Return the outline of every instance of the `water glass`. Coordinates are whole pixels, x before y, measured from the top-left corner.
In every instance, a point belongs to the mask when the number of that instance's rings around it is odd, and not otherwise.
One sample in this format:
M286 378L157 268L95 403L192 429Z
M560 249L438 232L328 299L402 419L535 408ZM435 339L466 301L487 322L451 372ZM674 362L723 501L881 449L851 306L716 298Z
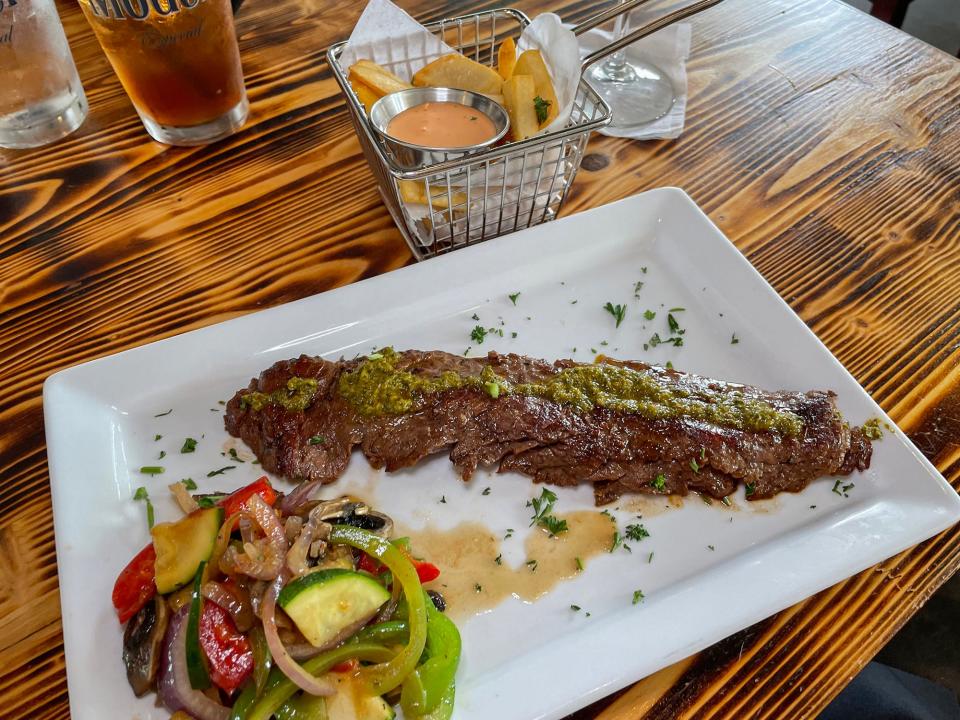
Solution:
M53 0L0 0L0 126L0 148L29 148L48 144L76 130L86 117L88 106L56 7Z

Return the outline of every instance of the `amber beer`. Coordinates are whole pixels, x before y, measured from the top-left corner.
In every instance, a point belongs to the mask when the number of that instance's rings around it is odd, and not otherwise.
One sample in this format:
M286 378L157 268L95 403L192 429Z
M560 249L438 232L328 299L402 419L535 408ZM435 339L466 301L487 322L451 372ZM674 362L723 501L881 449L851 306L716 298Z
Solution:
M78 0L114 69L150 135L161 142L177 145L195 145L210 142L230 134L244 123L248 108L230 0Z

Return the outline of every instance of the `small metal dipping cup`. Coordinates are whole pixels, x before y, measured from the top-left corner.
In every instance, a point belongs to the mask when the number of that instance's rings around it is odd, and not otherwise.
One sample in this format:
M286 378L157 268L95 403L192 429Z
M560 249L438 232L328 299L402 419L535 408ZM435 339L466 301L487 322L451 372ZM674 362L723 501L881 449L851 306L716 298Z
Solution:
M429 87L416 87L389 94L379 99L370 110L370 122L382 139L399 166L411 170L463 156L486 148L498 142L509 130L509 118L507 112L500 104L481 94L458 89ZM453 102L462 104L480 111L493 122L496 132L493 137L481 143L456 148L429 147L413 144L393 138L387 132L388 123L402 111L427 102Z

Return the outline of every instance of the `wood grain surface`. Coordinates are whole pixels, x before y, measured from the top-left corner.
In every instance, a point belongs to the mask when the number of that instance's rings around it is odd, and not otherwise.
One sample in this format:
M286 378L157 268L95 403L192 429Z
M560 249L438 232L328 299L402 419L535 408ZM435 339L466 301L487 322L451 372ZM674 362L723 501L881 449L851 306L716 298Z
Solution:
M69 716L40 389L46 375L73 364L388 271L410 262L410 255L380 202L324 57L324 48L348 34L363 4L341 0L246 0L237 26L252 111L242 132L214 146L180 150L150 142L77 7L66 0L59 6L92 110L80 132L42 151L0 151L0 603L0 716L36 720ZM564 213L569 214L660 185L683 186L956 488L960 485L960 62L833 0L729 0L694 21L686 129L679 140L643 143L595 137ZM577 713L576 718L813 718L960 564L960 530L954 528L643 681L626 692ZM575 22L604 6L581 0L526 0L516 5L531 14L550 9ZM400 0L420 20L453 15L495 3Z

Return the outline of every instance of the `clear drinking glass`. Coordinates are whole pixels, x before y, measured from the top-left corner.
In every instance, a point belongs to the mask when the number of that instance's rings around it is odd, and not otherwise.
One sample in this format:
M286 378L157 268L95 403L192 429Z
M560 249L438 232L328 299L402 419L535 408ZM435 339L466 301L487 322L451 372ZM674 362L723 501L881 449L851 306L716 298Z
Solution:
M675 92L671 81L661 69L654 64L642 61L627 62L625 48L612 54L602 63L595 64L587 71L587 78L596 91L606 100L613 110L612 127L623 129L645 125L668 114L675 101ZM630 13L626 12L615 18L614 40L621 39L627 32L627 22L625 18Z
M82 9L149 134L158 141L174 145L201 145L234 133L246 120L248 108L230 0L79 0Z
M88 106L64 32L53 0L0 0L0 147L13 148L37 147L54 141L76 130L86 117Z

